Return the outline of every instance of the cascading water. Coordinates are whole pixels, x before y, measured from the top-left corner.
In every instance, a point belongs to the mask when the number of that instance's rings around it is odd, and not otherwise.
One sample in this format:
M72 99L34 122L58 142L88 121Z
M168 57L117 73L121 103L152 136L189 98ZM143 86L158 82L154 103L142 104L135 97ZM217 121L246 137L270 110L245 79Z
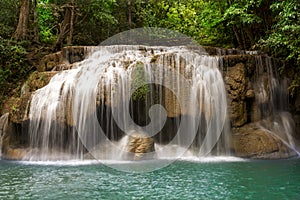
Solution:
M256 99L256 103L259 108L259 112L257 118L262 119L261 128L266 130L272 135L278 138L286 145L300 155L299 150L296 146L296 143L294 139L295 128L295 124L290 113L288 111L289 100L288 93L288 84L286 78L279 78L279 75L275 68L277 65L272 58L269 57L255 56L256 62L256 78L254 88L255 86Z
M227 140L227 110L226 93L222 75L219 69L219 57L206 55L183 47L163 47L129 46L101 46L85 60L74 65L71 69L61 72L53 77L48 85L36 91L32 97L29 116L30 120L29 131L31 152L26 159L38 160L61 159L82 159L90 156L102 159L123 159L128 158L128 144L132 132L138 132L142 137L153 138L155 145L155 151L148 152L151 158L170 157L179 157L185 155L199 157L211 154L224 154L228 153ZM168 154L170 148L177 151L172 151L172 155Z
M3 115L0 118L0 158L1 160L2 152L3 138L5 134L6 128L7 130L8 122L9 114L7 113Z

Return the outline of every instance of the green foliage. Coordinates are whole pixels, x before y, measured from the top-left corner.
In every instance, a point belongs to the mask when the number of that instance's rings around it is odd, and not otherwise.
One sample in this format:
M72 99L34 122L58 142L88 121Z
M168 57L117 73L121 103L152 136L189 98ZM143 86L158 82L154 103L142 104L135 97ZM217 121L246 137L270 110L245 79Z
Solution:
M260 6L261 0L259 1L255 1L256 2L255 4L253 3L254 1L241 1L235 3L230 6L225 12L223 18L223 20L227 22L227 25L238 25L236 26L245 25L251 25L256 22L256 23L260 23L261 22L261 18L256 15L253 10L258 7Z
M287 63L286 66L297 66L294 70L294 78L290 86L290 90L292 95L298 91L300 87L300 11L300 5L298 0L288 0L282 1L274 2L271 6L272 11L276 14L275 17L276 22L272 28L269 35L265 39L261 39L260 43L263 47L267 47L274 56L280 58L285 59Z
M41 42L47 43L51 44L55 42L57 38L58 30L57 24L57 20L55 16L57 16L56 9L56 8L53 4L49 4L49 2L47 1L42 1L38 3L37 8L38 18L38 22L40 33L40 38Z
M18 13L18 9L19 1L15 0L1 0L0 3L0 8L1 13L0 18L0 37L8 39L9 38L10 38L14 31L15 27L17 23L16 16L17 11Z
M193 3L193 1L163 1L165 0L157 2L155 1L149 1L145 8L141 10L140 14L144 21L145 26L154 27L160 27L167 28L181 32L190 36L197 35L198 30L197 26L196 15L196 3Z
M2 23L0 23L0 37L7 38L9 38L12 34L14 30L15 29L11 26L6 25Z
M210 1L206 2L204 0L201 6L202 10L198 10L197 15L199 16L197 19L197 25L198 23L200 29L199 34L200 35L196 35L196 39L200 44L204 45L208 45L226 47L232 47L233 45L233 35L228 27L223 21L223 10L227 5L226 3L220 4L223 2Z
M262 44L270 49L274 56L279 57L285 58L289 62L293 62L298 64L299 67L300 63L300 14L299 9L300 11L300 6L297 0L289 0L285 1L276 2L271 5L272 10L277 14L275 18L276 22L273 27L270 33L266 38L261 40Z
M73 38L72 45L97 45L111 36L130 28L143 27L160 27L174 30L192 37L202 45L206 45L226 47L235 47L245 49L260 49L268 52L273 56L286 60L289 68L298 68L292 85L299 85L300 81L300 36L300 8L298 0L201 0L131 0L131 7L127 6L127 0L37 0L38 23L42 45L54 45L60 32L60 26L64 18L66 4L72 4L75 9L75 16ZM19 67L26 63L25 43L21 45L3 39L10 39L18 23L17 18L21 0L0 0L0 7L1 14L0 19L1 55L0 84L2 88L6 80L13 81L17 76L22 77L24 73ZM32 38L33 30L33 10L30 10L29 38ZM139 89L137 93L145 94L148 89ZM129 11L131 15L131 23L128 22ZM20 75L13 74L20 71Z
M146 99L146 95L150 92L150 88L147 82L147 75L146 75L143 63L138 63L133 69L131 76L132 81L131 82L131 86L134 91L132 95L132 98L134 101L139 100L144 100Z
M199 1L187 0L179 1L163 0L159 1L151 0L142 8L140 8L138 13L143 20L144 18L144 26L153 27L161 27L170 29L178 31L187 35L191 37L203 45L226 46L231 46L231 36L226 29L222 23L222 14L218 3L211 1Z
M0 87L1 95L5 94L10 89L14 88L15 85L17 81L25 77L28 73L30 67L27 61L26 57L27 53L25 49L19 44L9 40L0 37L0 49L1 47L0 56Z
M49 44L53 44L57 39L60 29L60 25L64 18L64 6L67 4L72 4L75 8L75 14L73 44L92 45L97 45L103 40L116 33L110 30L116 27L118 22L113 14L114 8L117 4L116 5L116 0L105 0L107 1L99 0L65 0L61 1L53 0L39 0L37 7L38 17L38 21L40 33L41 42Z
M104 1L100 0L77 0L76 3L77 9L78 7L75 26L74 43L78 44L91 45L98 45L102 41L115 34L114 29L119 26L118 21L113 14L114 9L117 5L116 0L108 0Z

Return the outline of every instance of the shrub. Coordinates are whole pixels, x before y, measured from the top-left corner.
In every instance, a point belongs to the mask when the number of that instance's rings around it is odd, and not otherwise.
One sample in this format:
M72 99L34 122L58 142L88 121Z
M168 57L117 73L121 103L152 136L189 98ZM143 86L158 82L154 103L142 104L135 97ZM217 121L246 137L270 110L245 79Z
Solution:
M10 40L4 39L0 37L0 50L1 48L0 55L0 91L1 91L0 95L5 95L12 89L16 87L17 82L21 79L25 78L29 72L30 66L26 58L27 53L25 49L21 44L14 42Z

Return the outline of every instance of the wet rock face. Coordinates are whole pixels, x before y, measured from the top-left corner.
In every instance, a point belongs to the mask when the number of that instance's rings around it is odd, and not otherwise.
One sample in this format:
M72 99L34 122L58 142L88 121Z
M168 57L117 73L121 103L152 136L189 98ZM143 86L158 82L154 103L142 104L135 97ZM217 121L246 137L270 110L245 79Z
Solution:
M226 85L226 89L228 93L228 100L229 100L228 104L230 105L230 118L234 127L235 126L236 127L241 126L247 122L247 114L245 98L247 91L247 86L248 84L246 78L246 72L245 65L242 63L238 63L232 67L228 68L228 72L226 74L226 79L225 77Z
M154 146L154 140L151 138L139 133L136 133L129 136L128 145L128 152L133 153L133 160L137 160L150 159L146 154L155 151Z
M295 126L297 139L300 140L300 93L299 93L295 95L294 95L293 99L290 100L292 100L291 103L291 110L293 111L292 114L295 121Z
M49 71L58 70L62 70L70 68L70 64L84 60L92 50L97 48L95 47L75 46L71 46L73 47L67 47L63 48L63 50L56 53L50 54L42 58L37 69L38 69L39 72Z
M39 72L50 71L57 65L63 62L62 52L61 54L61 52L57 52L57 53L50 54L42 58L40 62L38 67L37 68Z
M272 115L272 109L267 109L272 107L270 87L271 82L274 81L270 74L272 70L264 63L268 63L268 58L263 56L243 55L231 55L223 57L223 76L228 96L227 97L229 109L229 117L233 127L240 127L248 123L257 122L263 118Z
M297 155L294 151L288 147L277 137L266 130L259 127L259 125L255 123L246 125L241 128L235 130L232 139L232 146L235 152L235 155L241 157L259 159L275 159L288 158Z
M31 75L23 86L21 90L21 95L17 97L10 97L3 106L1 110L0 109L0 114L9 113L10 113L10 121L17 124L20 124L27 120L28 120L28 108L31 98L31 94L35 91L47 85L53 76L59 72L36 72Z
M28 141L24 131L23 134L20 130L20 126L11 122L10 119L9 113L6 113L0 117L0 146L1 158L5 159L14 160L20 160L24 158L24 157L27 153L27 147Z
M3 153L2 159L3 157L3 159L12 160L20 160L24 159L27 154L29 150L25 148L14 148L8 147Z

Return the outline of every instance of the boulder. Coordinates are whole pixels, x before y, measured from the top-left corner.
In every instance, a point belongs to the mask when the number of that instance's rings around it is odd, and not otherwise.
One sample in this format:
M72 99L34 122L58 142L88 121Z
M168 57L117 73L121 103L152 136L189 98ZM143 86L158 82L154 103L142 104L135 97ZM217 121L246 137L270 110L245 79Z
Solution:
M258 123L251 123L253 124L248 124L240 128L234 130L234 133L232 137L232 147L234 151L236 156L248 158L261 159L273 159L288 158L294 156L296 156L296 152L289 147L274 134L267 130L260 127Z
M28 149L24 148L14 148L8 147L3 153L2 159L3 157L3 159L12 160L23 160L26 156L29 151Z
M145 159L145 158L149 159L149 157L145 154L150 153L155 151L154 146L154 141L152 138L148 137L143 134L134 134L129 136L128 145L128 152L133 153L133 160L138 160Z
M61 51L44 56L40 61L38 66L37 69L39 72L52 71L58 71L68 69L70 69L71 65L70 64L84 60L89 54L97 49L97 47L95 47L89 46L91 47L83 46L67 46L69 47L64 47Z
M62 50L62 58L67 62L70 64L72 64L76 62L79 62L83 60L87 57L89 53L98 48L96 47L89 46L91 47L83 46L67 46L69 47L64 47Z
M58 53L53 53L45 56L41 59L39 64L37 68L37 69L39 72L50 71L57 65L61 64L64 60L62 54L62 52L56 52Z

